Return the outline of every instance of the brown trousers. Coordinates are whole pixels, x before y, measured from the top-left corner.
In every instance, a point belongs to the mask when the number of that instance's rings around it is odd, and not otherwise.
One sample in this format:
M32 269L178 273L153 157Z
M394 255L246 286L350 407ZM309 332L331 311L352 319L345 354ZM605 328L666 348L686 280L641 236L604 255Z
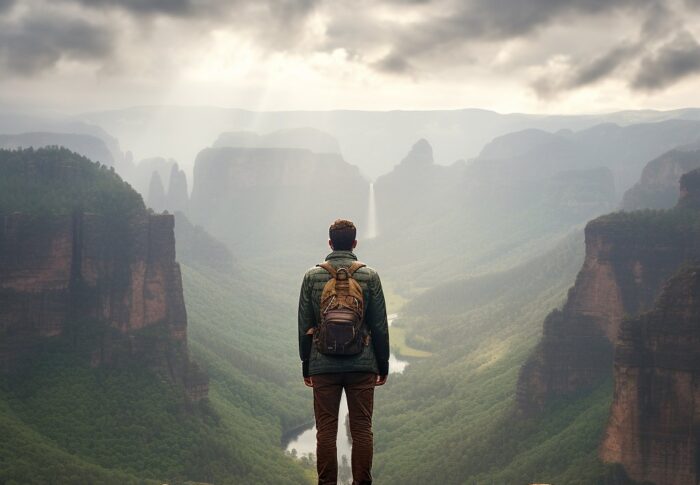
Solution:
M313 383L314 407L317 432L317 469L320 485L336 485L338 471L336 442L337 436L339 407L343 389L345 390L348 409L350 429L352 440L352 450L351 463L353 479L353 485L371 485L372 481L371 471L373 454L372 416L374 391L376 375L372 373L349 372L343 373L320 374L312 376Z

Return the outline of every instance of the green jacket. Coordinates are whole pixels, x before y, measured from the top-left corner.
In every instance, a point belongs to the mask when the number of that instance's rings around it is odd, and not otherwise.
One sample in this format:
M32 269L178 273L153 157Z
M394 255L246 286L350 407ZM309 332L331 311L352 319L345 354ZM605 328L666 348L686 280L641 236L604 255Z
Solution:
M385 301L379 276L375 270L365 266L355 272L354 277L363 289L365 308L365 324L370 334L370 345L364 347L360 354L349 356L332 356L319 353L312 343L312 337L306 333L312 327L317 327L320 317L320 301L323 288L331 277L327 271L319 267L311 268L305 273L301 287L298 310L299 349L304 377L325 373L352 372L368 372L384 375L388 374L390 347ZM338 250L330 253L325 259L335 267L349 267L357 258L352 251Z

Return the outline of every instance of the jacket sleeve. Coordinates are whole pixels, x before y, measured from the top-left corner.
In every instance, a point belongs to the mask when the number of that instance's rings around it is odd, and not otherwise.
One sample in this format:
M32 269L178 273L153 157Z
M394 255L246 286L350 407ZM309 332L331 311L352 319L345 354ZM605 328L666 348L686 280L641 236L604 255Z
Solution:
M304 377L308 377L309 365L309 359L311 351L312 340L313 336L306 333L314 325L313 308L311 301L312 286L308 274L306 274L302 282L299 299L298 310L298 325L299 353L302 363L302 372Z
M370 299L366 312L366 321L371 334L371 340L377 360L380 375L384 376L389 374L389 363L390 349L388 325L386 310L385 300L380 279L378 274L375 271L368 285L369 289Z

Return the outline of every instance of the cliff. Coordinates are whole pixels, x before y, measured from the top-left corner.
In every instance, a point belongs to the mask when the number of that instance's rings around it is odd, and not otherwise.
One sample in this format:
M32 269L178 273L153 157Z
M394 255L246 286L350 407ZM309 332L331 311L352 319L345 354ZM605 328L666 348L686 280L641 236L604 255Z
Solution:
M163 183L158 172L154 171L151 177L148 190L147 203L148 207L159 212L166 210L166 197Z
M181 212L185 213L188 211L189 197L186 174L181 170L177 164L174 164L171 169L166 200L166 208L171 212Z
M194 223L202 226L213 236L235 250L236 256L261 256L283 259L290 265L293 257L298 260L305 250L313 262L326 247L327 229L331 222L340 217L350 218L363 230L363 224L367 217L369 185L356 167L347 163L338 154L319 154L300 149L220 147L206 149L199 153L195 162L192 193L188 218Z
M193 400L207 396L207 378L189 358L187 346L187 318L183 297L180 269L175 257L174 218L170 215L152 215L147 212L140 197L116 175L66 150L39 150L16 152L0 152L0 170L4 180L11 182L0 198L0 361L1 372L14 372L30 362L53 342L67 342L72 350L95 366L138 363L162 373L183 386Z
M563 308L552 312L545 320L542 340L521 370L517 392L518 409L526 413L537 412L553 397L573 394L593 387L611 374L614 344L624 315L636 315L650 308L666 280L686 261L700 258L700 216L696 210L680 207L667 211L646 211L610 214L590 222L585 229L585 260Z
M700 150L687 151L673 150L653 160L646 165L638 182L624 194L621 208L627 211L645 209L665 209L672 208L676 203L678 196L678 189L679 181L682 175L700 166Z
M680 197L678 203L679 207L694 209L700 209L700 169L696 169L683 175L680 180Z
M653 309L637 318L625 320L622 325L614 361L615 391L605 438L600 450L603 461L622 464L631 479L667 485L695 485L700 478L698 458L700 451L700 355L700 267L696 264L683 269L668 282Z

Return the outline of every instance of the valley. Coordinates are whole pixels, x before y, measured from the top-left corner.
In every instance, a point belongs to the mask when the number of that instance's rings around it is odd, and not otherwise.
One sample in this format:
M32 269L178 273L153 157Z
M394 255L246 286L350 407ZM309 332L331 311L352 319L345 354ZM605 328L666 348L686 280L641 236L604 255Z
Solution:
M48 472L62 484L78 477L123 483L168 479L174 483L313 483L315 443L310 389L303 387L296 343L296 305L302 273L327 255L327 224L338 216L351 217L361 229L356 254L380 273L388 302L392 356L389 382L376 393L374 475L380 483L511 483L622 484L651 478L636 465L648 455L619 453L611 434L618 428L632 446L642 446L618 401L624 388L618 376L632 362L615 356L618 329L631 326L625 318L651 309L668 279L685 263L698 258L696 183L692 170L698 166L696 121L678 120L622 127L601 125L574 132L547 133L534 128L497 137L473 160L438 165L429 140L418 139L390 170L372 181L343 157L344 145L328 134L311 129L259 135L227 132L197 154L191 174L174 160L150 159L136 163L117 153L110 165L98 165L65 149L41 148L0 152L3 156L2 249L22 255L3 258L3 332L2 425L13 437L8 447L23 446L41 456ZM47 475L28 471L8 448L2 479L34 476L39 484ZM35 293L41 294L43 313L21 313ZM338 455L349 457L350 447L345 427L341 424ZM38 244L32 235L43 231L57 242ZM26 333L33 318L45 325L36 334ZM27 255L45 254L42 264L28 263ZM79 294L85 305L71 307Z

